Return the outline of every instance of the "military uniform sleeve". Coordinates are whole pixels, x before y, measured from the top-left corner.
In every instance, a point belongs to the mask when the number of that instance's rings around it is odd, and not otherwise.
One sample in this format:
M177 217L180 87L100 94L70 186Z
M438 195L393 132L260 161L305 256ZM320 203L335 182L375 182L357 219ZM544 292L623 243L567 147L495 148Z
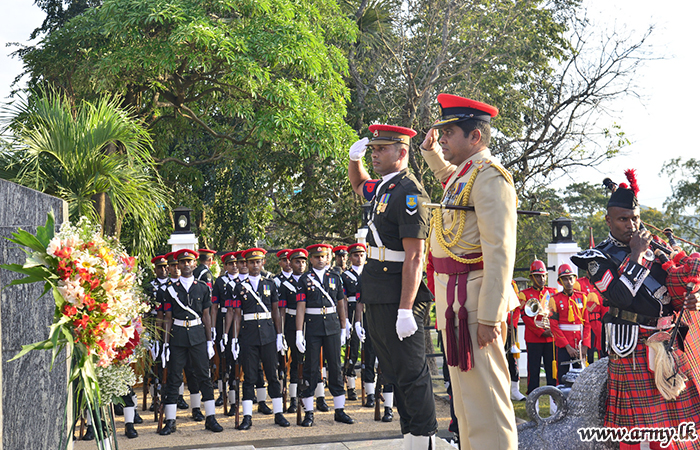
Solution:
M506 320L509 301L512 298L508 290L512 291L511 282L515 258L517 218L516 205L516 196L514 188L496 168L487 167L476 177L471 196L475 207L483 257L484 273L478 301L478 322L485 325L494 326Z
M203 296L202 307L203 310L209 308L211 308L212 303L211 298L211 290L207 284L203 284L207 289L204 290L205 292Z
M457 167L445 161L440 150L436 151L427 151L421 148L421 153L431 170L439 181L444 184L456 169Z
M421 190L412 182L406 181L404 185L406 189L405 199L401 199L401 208L398 219L399 235L400 239L407 238L427 239L430 225L430 218L428 209L421 204L431 201L425 192Z
M274 281L272 284L271 282L271 293L270 300L271 298L271 303L279 303L280 299L277 289L275 287Z

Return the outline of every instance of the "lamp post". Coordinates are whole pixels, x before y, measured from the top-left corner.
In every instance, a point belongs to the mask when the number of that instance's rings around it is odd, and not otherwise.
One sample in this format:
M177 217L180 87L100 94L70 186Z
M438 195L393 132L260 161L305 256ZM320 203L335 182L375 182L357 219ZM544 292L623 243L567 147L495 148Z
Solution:
M192 210L185 207L177 207L172 211L174 220L174 230L167 242L171 247L171 251L176 251L182 249L186 249L197 250L197 245L198 241L196 236L191 230L191 216Z
M558 269L561 264L569 264L575 271L577 267L571 263L570 257L577 253L581 250L573 239L572 219L561 217L551 221L552 231L552 240L546 249L547 256L548 278L548 283L550 287L561 288L557 282L557 273Z

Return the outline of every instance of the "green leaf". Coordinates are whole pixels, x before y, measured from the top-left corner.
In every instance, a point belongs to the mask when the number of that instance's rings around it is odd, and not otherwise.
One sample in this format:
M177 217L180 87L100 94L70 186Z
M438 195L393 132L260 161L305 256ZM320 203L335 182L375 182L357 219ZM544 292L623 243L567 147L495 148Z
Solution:
M8 361L12 361L20 358L25 355L29 352L33 350L45 350L53 348L53 344L51 340L43 340L45 341L37 342L32 344L24 345L22 346L22 350L16 355Z
M42 227L38 227L36 237L39 242L46 247L54 236L55 220L53 210L48 212L47 217L46 224Z
M12 233L13 239L7 238L12 242L28 247L38 252L46 253L46 245L44 245L38 240L36 236L19 228L17 232Z

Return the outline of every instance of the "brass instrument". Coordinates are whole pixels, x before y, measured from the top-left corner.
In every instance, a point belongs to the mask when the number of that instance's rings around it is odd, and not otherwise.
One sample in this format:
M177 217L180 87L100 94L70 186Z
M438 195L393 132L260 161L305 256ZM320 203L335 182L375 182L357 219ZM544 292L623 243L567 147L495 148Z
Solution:
M534 324L538 327L546 330L550 330L549 317L549 302L550 296L548 292L547 292L544 298L544 305L542 305L542 299L535 299L533 298L527 301L524 308L524 313L529 317L534 318Z

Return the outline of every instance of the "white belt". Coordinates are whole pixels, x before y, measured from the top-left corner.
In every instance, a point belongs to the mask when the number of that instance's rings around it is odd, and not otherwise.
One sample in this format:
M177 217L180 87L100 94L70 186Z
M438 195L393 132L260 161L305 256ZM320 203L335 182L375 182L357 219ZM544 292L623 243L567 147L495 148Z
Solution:
M349 297L348 298L348 302L356 302L356 296L351 296Z
M261 313L253 313L243 314L243 320L247 321L271 319L272 317L271 312L265 312Z
M288 309L287 308L286 313L292 316L296 316L297 312L296 309Z
M580 324L560 324L559 326L560 330L565 331L572 331L574 332L578 331L582 331L582 325Z
M368 246L368 258L377 260L381 262L387 261L392 262L404 262L405 258L405 251L396 251L388 249L385 247L378 247Z
M331 314L336 312L336 308L337 307L333 306L332 307L314 308L306 308L305 314L315 315L322 315Z
M177 326L186 327L192 327L197 325L202 324L202 321L201 318L187 320L173 319L173 324Z

